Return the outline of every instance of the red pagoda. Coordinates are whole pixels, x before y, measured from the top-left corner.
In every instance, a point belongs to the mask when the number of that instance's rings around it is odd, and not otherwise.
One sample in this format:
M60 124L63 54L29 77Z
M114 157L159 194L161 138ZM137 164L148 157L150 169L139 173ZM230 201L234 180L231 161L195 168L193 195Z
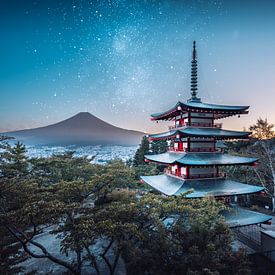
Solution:
M226 175L220 171L220 167L224 166L241 165L254 165L258 159L247 157L234 156L224 153L223 149L217 146L217 141L240 139L247 139L251 132L242 132L222 129L222 123L216 123L216 120L236 115L248 114L249 106L236 106L220 105L205 103L197 96L197 60L196 45L194 40L191 67L191 98L185 102L177 102L175 106L166 111L150 115L152 121L173 121L173 125L169 127L169 131L162 133L149 135L149 140L158 140L162 139L167 140L168 146L167 152L155 155L145 155L145 161L154 162L166 166L164 174L152 176L141 176L142 181L148 184L155 189L166 195L180 195L190 190L194 191L187 194L186 198L199 198L210 195L228 202L237 202L240 196L258 193L264 191L263 187L251 185L227 179ZM224 214L229 226L234 227L246 225L265 223L272 219L270 216L244 209L234 204L235 211L230 211Z

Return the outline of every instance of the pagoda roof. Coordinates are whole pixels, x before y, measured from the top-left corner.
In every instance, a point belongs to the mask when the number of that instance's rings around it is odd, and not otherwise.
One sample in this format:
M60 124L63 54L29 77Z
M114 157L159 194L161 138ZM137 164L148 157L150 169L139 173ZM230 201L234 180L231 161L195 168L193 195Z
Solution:
M199 128L195 127L188 127L181 129L177 129L162 133L158 134L153 134L149 135L149 138L153 140L160 139L167 139L176 135L179 134L183 137L213 137L219 139L229 139L242 138L246 138L252 133L250 132L236 131L226 130L218 128L210 128L203 127Z
M272 216L253 211L242 208L236 205L231 208L231 209L224 211L221 212L222 216L224 216L225 220L229 227L234 228L232 227L237 227L249 225L256 224L264 223L272 219Z
M141 179L155 189L162 193L166 195L175 195L177 196L185 193L191 190L191 193L186 194L186 198L200 198L206 196L210 196L219 197L249 194L256 193L265 189L259 186L250 185L222 178L204 179L181 179L171 176L164 174L161 175L149 176L142 176Z
M232 115L243 114L247 113L247 108L248 110L249 106L241 106L223 105L213 104L201 102L200 100L190 100L185 103L178 101L176 105L168 110L163 112L152 114L151 117L152 120L167 120L171 118L181 114L189 111L196 112L213 112L214 114L214 118L223 118Z
M223 165L251 165L259 159L254 158L229 155L229 154L207 152L203 153L182 153L166 152L166 153L151 155L144 155L147 160L164 164L173 164L178 163L187 166L202 166Z

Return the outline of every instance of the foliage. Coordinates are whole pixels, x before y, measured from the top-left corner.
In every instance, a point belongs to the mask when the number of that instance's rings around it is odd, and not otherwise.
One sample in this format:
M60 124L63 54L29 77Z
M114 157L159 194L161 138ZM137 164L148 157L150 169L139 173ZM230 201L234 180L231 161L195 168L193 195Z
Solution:
M249 156L254 157L258 159L257 166L237 167L231 167L226 169L229 175L234 179L245 182L260 185L264 187L266 192L268 196L272 198L273 204L273 212L275 212L275 142L274 133L272 129L274 124L269 124L266 119L264 120L259 118L255 124L248 128L253 132L254 139L250 139L249 141L241 141L229 142L227 143L230 153L239 155L244 156Z
M0 144L0 149L2 149L0 156L1 160L0 162L1 166L1 172L2 176L11 178L13 177L17 177L17 178L25 176L27 173L28 165L26 155L26 150L25 146L21 143L20 142L16 142L14 146L12 146L7 142L11 139L7 137L2 137L1 139L0 137L1 146Z
M86 158L74 158L72 153L61 156L54 156L48 159L36 159L30 160L30 167L22 174L20 165L26 161L24 157L18 158L20 163L16 167L20 173L20 178L16 174L12 177L3 174L0 180L0 224L1 232L10 240L1 247L3 251L16 240L15 250L9 250L10 256L15 256L20 246L31 257L50 260L54 264L60 265L71 274L81 274L87 266L98 274L102 273L102 264L107 269L109 274L114 274L123 259L128 274L204 274L206 269L208 273L238 274L238 269L245 274L247 265L243 254L232 253L230 232L219 213L223 206L211 199L195 200L187 200L183 197L167 197L139 192L137 178L141 172L155 172L156 166L149 165L134 167L127 166L122 161L116 160L104 165L91 164ZM60 240L60 256L53 255L38 239L41 232L57 236ZM4 258L6 267L21 261L23 257L9 264L8 257ZM1 163L13 166L13 162L8 162L3 158ZM20 156L24 154L22 150Z
M60 181L89 180L90 175L94 174L96 170L102 167L98 165L90 166L90 160L85 157L81 157L77 158L73 157L74 152L67 152L61 155L55 155L51 157L47 158L39 158L30 160L32 168L31 171L31 175L38 183L42 183L44 185L55 183Z
M274 124L272 124L268 123L267 119L265 119L259 118L255 124L250 126L248 130L252 131L252 136L257 139L263 140L266 139L270 139L275 137L275 133L273 129L274 128Z
M153 154L158 154L166 152L167 148L167 141L165 140L154 140L151 142L150 151Z
M231 246L232 239L228 228L219 214L220 209L224 206L211 199L193 200L187 200L182 197L174 198L172 197L166 198L154 195L147 195L141 199L139 207L141 207L140 213L146 213L138 227L142 230L137 232L134 238L129 238L120 245L127 268L128 274L205 274L206 269L209 274L247 274L249 271L245 256L241 253L233 253Z
M133 165L135 166L142 165L145 163L144 160L144 156L149 153L149 142L147 137L145 135L142 139L141 143L135 154L133 161Z
M164 166L151 163L145 162L145 155L152 154L158 154L166 152L167 148L167 142L164 140L158 140L149 142L147 137L143 137L142 141L138 149L137 150L135 155L133 161L128 161L127 164L136 168L137 174L138 175L145 175L149 174L150 176L150 172L154 171L153 175L154 174L158 174L164 170ZM143 174L138 173L143 170Z
M11 146L9 142L12 138L5 136L0 136L0 192L1 210L3 204L6 204L6 200L11 199L5 196L6 191L11 187L8 183L6 178L15 177L23 177L26 173L27 169L25 153L25 148L21 143L16 143L14 147ZM1 226L0 227L0 274L13 274L21 271L21 267L17 266L22 261L26 260L27 256L21 251L21 247L19 244L15 243L16 239L8 234L8 230ZM2 215L2 210L0 212Z

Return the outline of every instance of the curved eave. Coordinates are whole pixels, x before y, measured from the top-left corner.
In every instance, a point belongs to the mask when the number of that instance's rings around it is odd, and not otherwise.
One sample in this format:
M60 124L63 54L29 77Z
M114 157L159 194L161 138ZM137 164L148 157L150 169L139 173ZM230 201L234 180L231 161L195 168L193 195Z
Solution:
M255 163L258 159L254 158L250 158L244 157L233 156L226 154L217 153L216 155L221 155L221 157L214 158L210 157L209 159L205 158L200 158L199 153L198 155L184 158L178 160L177 163L179 163L186 166L211 166L216 165L220 166L237 165L251 165ZM203 154L213 154L211 153L200 153ZM190 155L192 154L187 154Z
M173 107L167 111L162 112L153 114L151 114L151 120L165 120L178 115L180 114L180 110L178 110L178 107L181 106L182 103L181 102L177 102L177 104Z
M160 154L154 155L145 155L145 160L158 163L161 164L171 164L175 163L178 159L182 157L183 154L179 154L167 153L168 152Z
M212 104L200 102L193 102L192 101L185 103L179 102L172 108L167 111L162 112L153 114L151 116L151 120L167 120L178 115L182 112L188 112L186 111L197 112L209 112L214 113L214 118L217 119L224 118L230 116L243 114L247 114L248 112L249 106L240 106L222 105ZM180 110L178 110L178 107L180 107Z
M185 166L211 166L216 165L220 166L235 165L251 165L255 163L258 159L245 157L233 156L228 154L216 153L170 153L166 152L161 154L153 155L145 155L145 159L148 161L154 162L166 165L179 163Z
M212 104L208 103L200 102L195 101L195 102L190 101L186 103L182 103L184 109L188 109L187 108L195 110L206 110L216 112L222 112L220 113L227 112L246 112L249 108L249 106L242 106L224 105Z
M185 137L205 137L209 138L210 137L215 138L219 140L232 139L243 139L248 138L248 136L252 133L250 132L244 132L236 131L224 130L216 128L201 128L188 127L179 130L175 130L158 134L155 134L149 135L149 139L151 140L168 139L173 137L179 134L184 138Z
M265 188L257 186L250 185L234 181L225 179L211 179L189 180L185 180L162 174L163 175L147 176L142 176L141 179L146 183L163 194L171 196L172 195L178 196L187 193L185 198L201 198L207 196L222 197L240 195L251 194L261 192Z
M168 139L175 136L178 132L178 130L173 130L175 131L170 131L162 133L156 134L154 134L148 135L149 140L153 140Z
M236 207L232 207L232 209L225 211L221 213L224 217L226 222L231 228L244 226L256 224L260 224L265 223L271 220L272 220L272 216L249 210L241 208L242 207L234 206Z

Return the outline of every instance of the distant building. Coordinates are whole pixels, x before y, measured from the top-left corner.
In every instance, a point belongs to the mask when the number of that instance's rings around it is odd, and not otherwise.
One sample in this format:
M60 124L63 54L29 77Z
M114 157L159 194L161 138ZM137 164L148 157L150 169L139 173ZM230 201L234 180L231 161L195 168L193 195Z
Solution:
M175 106L166 111L151 115L153 121L173 121L173 125L169 127L169 131L164 133L149 135L149 140L157 140L164 139L168 141L169 146L167 152L161 154L144 156L146 161L158 163L166 166L165 173L160 175L150 176L142 176L141 179L152 187L165 195L174 196L180 195L190 190L194 191L187 194L186 198L200 198L210 195L218 199L222 200L233 208L233 211L223 213L230 227L235 227L265 223L269 223L272 217L267 215L241 208L236 204L238 200L238 196L248 195L262 192L265 188L234 181L227 179L226 175L220 171L220 166L251 165L255 165L257 159L248 157L235 156L224 153L222 146L217 146L217 141L220 143L225 140L242 139L247 139L251 132L244 132L228 130L224 130L221 123L216 123L217 119L225 118L230 116L246 114L248 113L249 106L234 106L210 104L202 102L197 96L197 62L196 45L194 40L191 67L191 98L186 102L177 102Z

